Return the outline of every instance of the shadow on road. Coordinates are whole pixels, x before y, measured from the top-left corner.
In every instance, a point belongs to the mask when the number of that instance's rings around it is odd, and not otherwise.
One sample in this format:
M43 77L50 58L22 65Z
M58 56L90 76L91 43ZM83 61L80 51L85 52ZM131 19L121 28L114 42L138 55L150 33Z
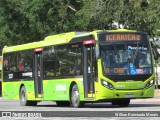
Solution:
M84 104L86 105L82 108L120 108L118 105L113 105L109 103L92 103L94 104L90 103L86 103L88 104ZM159 103L155 104L154 102L154 104L150 104L146 103L147 104L143 103L144 104L138 103L132 103L127 107L132 107L130 108L135 107L160 107L160 104ZM37 105L37 107L60 107L56 105L51 105L47 104L49 105L42 104L44 105L40 104L42 105ZM66 107L70 107L68 106L64 106L60 108ZM121 108L125 108L126 107L121 107Z
M118 105L104 104L88 104L86 105L85 106L85 107L90 108L120 108ZM132 103L127 107L160 107L160 104L159 103L155 104L148 104L142 103L144 104L139 103L141 104L137 103ZM122 106L121 109L122 108L123 108ZM124 108L125 108L126 107L124 107Z
M142 103L144 104L140 103L132 103L134 104L130 104L129 107L160 107L160 103L153 103L155 104L151 103Z

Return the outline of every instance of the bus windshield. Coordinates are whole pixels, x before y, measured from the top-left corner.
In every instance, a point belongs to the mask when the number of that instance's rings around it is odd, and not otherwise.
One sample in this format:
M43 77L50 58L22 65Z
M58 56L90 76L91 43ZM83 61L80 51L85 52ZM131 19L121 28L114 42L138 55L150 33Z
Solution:
M103 73L106 75L135 75L150 74L152 73L151 64L151 57L148 44L137 42L139 43L132 43L118 44L102 45L100 46L101 52L101 56L103 69Z

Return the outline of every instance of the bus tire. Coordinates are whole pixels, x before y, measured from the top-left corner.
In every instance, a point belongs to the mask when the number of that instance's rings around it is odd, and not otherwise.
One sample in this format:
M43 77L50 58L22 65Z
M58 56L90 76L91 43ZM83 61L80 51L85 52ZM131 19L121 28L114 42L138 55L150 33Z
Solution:
M121 107L125 107L129 106L130 102L130 99L126 99L128 100L120 100L118 101L118 105Z
M20 104L23 106L36 106L37 105L37 101L28 101L27 99L26 90L24 86L23 85L20 91Z
M79 108L84 106L84 102L82 101L80 101L80 96L77 84L74 84L71 89L70 103L70 106L75 108Z

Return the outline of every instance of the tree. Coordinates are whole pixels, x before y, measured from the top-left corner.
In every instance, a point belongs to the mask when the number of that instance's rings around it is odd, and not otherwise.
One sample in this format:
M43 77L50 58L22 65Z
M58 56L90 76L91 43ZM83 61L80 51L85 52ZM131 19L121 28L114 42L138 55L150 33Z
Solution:
M154 36L154 35L158 34L157 31L160 27L159 18L160 18L159 9L160 11L159 1L155 0L6 0L0 2L0 27L1 25L0 32L0 40L2 44L9 45L13 45L43 40L46 36L65 32L76 31L91 31L97 29L115 29L113 25L114 22L118 23L118 27L119 29L121 24L124 28L140 30L145 31L150 35Z
M21 1L17 0L7 0L1 2L0 7L1 11L0 12L1 16L0 18L1 32L0 30L1 37L1 42L2 42L6 45L10 45L26 43L30 42L37 41L44 39L47 35L54 34L76 29L74 27L74 20L75 22L74 16L75 12L74 11L70 9L68 5L74 4L76 6L74 7L79 6L77 2L73 0L69 2L65 2L64 0L60 1L61 0L25 0Z
M112 23L116 21L119 25L120 28L120 24L124 26L124 28L132 29L141 30L148 32L150 35L154 35L156 30L157 30L157 26L159 29L159 20L158 20L160 17L158 12L160 8L159 5L159 1L153 0L116 0L112 1L106 0L83 0L84 5L82 9L76 14L79 18L83 18L84 19L77 20L77 25L83 27L80 29L89 29L87 30L94 29L113 29Z

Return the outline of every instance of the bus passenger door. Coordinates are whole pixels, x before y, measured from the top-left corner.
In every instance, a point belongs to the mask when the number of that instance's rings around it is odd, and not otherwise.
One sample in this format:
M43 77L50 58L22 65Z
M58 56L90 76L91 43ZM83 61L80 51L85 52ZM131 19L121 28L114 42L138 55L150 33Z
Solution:
M83 64L84 62L83 67L84 70L83 71L84 73L83 72L84 77L83 75L84 81L84 88L85 98L93 97L94 92L95 94L94 88L94 84L95 76L94 78L95 74L94 76L95 72L94 74L95 65L94 62L95 64L94 49L94 44L85 44L85 40L83 43L84 44L83 51L84 52L83 55Z
M43 96L43 69L42 54L43 48L36 48L38 49L34 49L34 86L35 90L34 88L35 92L35 97L38 98L42 98Z

